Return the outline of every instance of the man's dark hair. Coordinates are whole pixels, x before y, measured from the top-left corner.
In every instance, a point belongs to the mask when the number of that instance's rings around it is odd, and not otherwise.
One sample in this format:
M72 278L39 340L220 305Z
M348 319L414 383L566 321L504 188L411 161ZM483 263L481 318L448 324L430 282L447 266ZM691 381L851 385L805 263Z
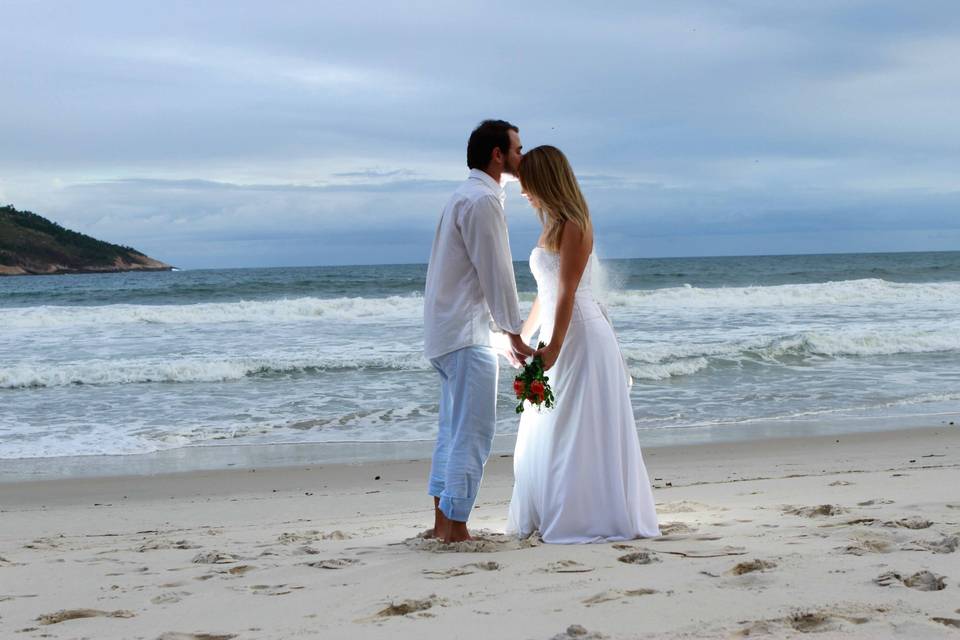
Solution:
M504 120L484 120L471 134L468 142L467 155L467 164L470 169L477 169L484 170L489 165L494 148L498 148L506 155L509 151L510 147L509 130L520 133L517 127Z

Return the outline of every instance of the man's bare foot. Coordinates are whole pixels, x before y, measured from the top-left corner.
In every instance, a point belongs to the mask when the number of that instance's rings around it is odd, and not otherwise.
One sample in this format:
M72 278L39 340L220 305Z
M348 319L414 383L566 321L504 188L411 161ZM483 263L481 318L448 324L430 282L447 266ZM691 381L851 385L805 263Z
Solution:
M434 527L424 532L423 537L426 538L443 538L446 531L448 521L447 519L439 508L439 497L434 497L435 518Z
M464 541L468 541L473 539L469 533L465 522L447 520L449 525L443 538L443 543L450 543Z

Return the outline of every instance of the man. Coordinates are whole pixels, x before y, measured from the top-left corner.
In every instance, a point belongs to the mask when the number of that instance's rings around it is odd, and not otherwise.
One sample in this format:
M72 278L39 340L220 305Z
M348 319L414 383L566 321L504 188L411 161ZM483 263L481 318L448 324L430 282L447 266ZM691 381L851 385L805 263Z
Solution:
M492 328L508 334L514 358L523 359L534 352L520 337L522 324L503 208L504 193L500 183L503 172L516 176L522 154L518 128L503 120L488 120L481 123L470 135L467 152L469 178L457 189L445 207L436 232L427 273L425 296L425 353L441 378L439 428L430 474L429 491L434 498L435 524L432 535L448 543L471 539L466 524L474 504L494 436L498 369L497 355L490 342Z

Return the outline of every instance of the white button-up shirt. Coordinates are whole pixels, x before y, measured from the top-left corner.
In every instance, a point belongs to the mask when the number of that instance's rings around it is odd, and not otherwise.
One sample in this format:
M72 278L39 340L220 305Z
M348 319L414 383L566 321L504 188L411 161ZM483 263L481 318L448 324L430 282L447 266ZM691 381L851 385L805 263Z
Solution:
M468 178L454 193L446 205L437 228L426 278L424 326L425 330L425 354L427 358L435 358L461 348L474 345L487 346L491 345L491 328L519 335L523 324L519 309L517 291L503 208L504 192L501 186L485 172L473 168Z

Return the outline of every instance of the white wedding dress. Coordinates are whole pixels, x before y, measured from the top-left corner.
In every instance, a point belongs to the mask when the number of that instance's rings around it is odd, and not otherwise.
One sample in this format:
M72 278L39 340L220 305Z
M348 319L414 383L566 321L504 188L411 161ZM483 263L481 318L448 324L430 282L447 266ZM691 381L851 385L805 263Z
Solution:
M556 399L554 408L538 410L528 404L521 417L514 458L515 484L509 510L507 533L526 537L537 530L547 543L580 543L623 540L660 535L654 501L639 445L629 393L629 379L613 329L604 311L594 297L591 286L592 267L595 259L591 254L576 293L572 319L556 364L546 373ZM537 282L541 313L540 341L550 342L558 293L559 255L537 246L530 256L530 266Z

